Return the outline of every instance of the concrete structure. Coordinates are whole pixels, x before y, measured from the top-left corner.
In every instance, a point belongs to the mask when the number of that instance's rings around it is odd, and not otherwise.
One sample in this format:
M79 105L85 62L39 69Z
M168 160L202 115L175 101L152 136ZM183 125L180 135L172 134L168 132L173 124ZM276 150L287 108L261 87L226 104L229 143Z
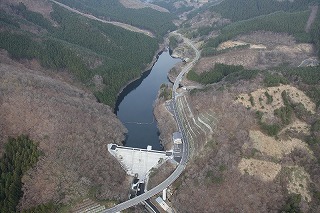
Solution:
M183 148L182 137L183 137L181 132L174 132L173 135L173 150L174 160L179 163L181 160L183 153Z
M147 174L150 170L152 168L172 157L172 152L159 151L150 149L153 147L149 146L148 145L148 149L131 148L129 147L119 146L115 144L108 144L108 151L119 161L122 166L126 171L129 176L135 176L142 181L145 179Z
M166 198L167 189L166 187L163 191L163 196L162 197L165 202Z
M176 144L181 144L182 142L182 136L181 132L174 132L173 135L173 142Z
M157 197L159 198L156 198L156 201L161 207L162 208L167 212L169 213L173 213L173 211L171 207L169 206L168 205L161 197Z
M148 211L148 212L155 213L160 213L160 212L156 206L149 200L151 199L148 199L142 202L142 203L146 208Z

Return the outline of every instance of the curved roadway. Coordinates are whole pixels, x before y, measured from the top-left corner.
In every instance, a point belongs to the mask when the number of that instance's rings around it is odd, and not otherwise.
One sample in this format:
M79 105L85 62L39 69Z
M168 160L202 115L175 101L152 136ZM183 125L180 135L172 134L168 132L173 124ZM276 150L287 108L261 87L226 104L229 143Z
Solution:
M119 204L111 208L104 210L103 213L111 213L118 212L136 205L150 198L158 193L162 191L173 183L180 175L184 170L186 166L188 160L189 152L189 147L188 140L185 133L182 123L178 115L175 101L177 92L176 91L182 79L183 75L187 73L195 63L200 57L200 53L190 40L175 32L172 33L183 38L184 42L191 46L194 50L197 56L185 67L183 69L178 76L175 81L173 87L174 98L173 99L174 108L174 112L179 129L182 134L183 140L183 153L182 158L180 162L174 172L165 180L157 186L146 192L145 193L134 198Z
M199 60L200 56L200 52L193 44L190 39L184 37L180 34L174 31L172 34L180 36L183 40L186 43L190 46L191 46L194 51L195 51L196 55L194 59L185 67L183 69L179 74L175 80L173 87L173 96L175 101L176 97L175 95L178 93L176 91L178 88L183 76L194 66L195 62Z

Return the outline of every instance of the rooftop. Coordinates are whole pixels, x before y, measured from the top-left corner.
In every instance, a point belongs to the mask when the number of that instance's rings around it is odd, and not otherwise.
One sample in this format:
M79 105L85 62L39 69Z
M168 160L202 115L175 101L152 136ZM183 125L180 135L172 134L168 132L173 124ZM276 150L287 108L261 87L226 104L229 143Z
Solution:
M173 140L175 140L182 139L182 135L181 132L174 132L173 135Z

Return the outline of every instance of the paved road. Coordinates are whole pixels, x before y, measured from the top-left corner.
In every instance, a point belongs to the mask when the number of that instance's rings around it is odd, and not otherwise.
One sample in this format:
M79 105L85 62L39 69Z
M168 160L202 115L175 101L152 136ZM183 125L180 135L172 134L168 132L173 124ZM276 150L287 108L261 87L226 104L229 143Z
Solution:
M196 55L192 61L193 62L188 63L187 66L184 67L177 77L174 83L173 88L173 96L175 100L177 94L176 90L177 90L182 79L185 74L190 71L191 68L195 65L196 61L198 61L200 57L200 52L198 50L189 39L184 37L180 34L176 32L172 32L172 34L180 36L184 41L186 43L190 46L191 46L194 51L195 51Z
M109 209L103 211L103 213L111 213L118 212L136 205L146 200L162 191L173 183L180 175L184 170L186 166L188 160L189 154L189 145L187 137L180 118L178 115L176 103L176 90L184 74L188 72L195 63L200 57L200 53L192 43L190 40L175 32L174 34L181 36L187 44L191 46L196 52L196 56L193 61L189 63L184 67L182 71L176 79L174 83L173 90L175 95L173 101L174 116L175 116L179 129L182 134L183 144L183 148L182 157L180 162L174 172L164 181L157 186L146 192L145 193L134 198L119 204Z

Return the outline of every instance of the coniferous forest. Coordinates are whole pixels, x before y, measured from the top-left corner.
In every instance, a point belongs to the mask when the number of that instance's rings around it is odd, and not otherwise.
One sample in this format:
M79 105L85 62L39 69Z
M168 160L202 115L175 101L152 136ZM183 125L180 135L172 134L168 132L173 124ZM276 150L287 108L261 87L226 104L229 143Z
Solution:
M21 20L8 14L1 14L0 21L9 29L0 33L0 48L6 49L13 59L38 59L43 67L58 70L67 70L79 80L93 90L98 100L113 107L116 101L117 95L122 87L131 80L140 76L152 59L158 48L158 40L140 33L132 32L110 24L101 23L72 13L57 5L53 5L53 12L51 12L51 17L59 26L53 27L41 14L34 12L28 10L22 2L17 6L13 7L14 11L26 19L28 25L45 29L46 33L35 35L20 30ZM92 77L97 74L102 76L105 87L99 90L95 90L91 82ZM99 66L89 67L87 59L88 55L100 61Z
M19 201L23 194L21 190L22 186L21 178L26 171L35 165L40 155L36 145L26 136L21 135L17 138L9 138L7 143L5 144L4 153L0 161L0 212L5 212L9 213L17 211L16 207Z
M116 21L127 23L131 25L150 30L159 36L162 36L168 32L173 30L177 27L171 21L176 17L170 13L162 12L154 10L150 8L132 9L124 7L118 0L108 0L108 2L104 1L96 0L81 0L77 1L69 0L58 0L58 1L71 7L79 9L82 11L88 12L97 16L105 18ZM126 14L125 16L122 14Z

